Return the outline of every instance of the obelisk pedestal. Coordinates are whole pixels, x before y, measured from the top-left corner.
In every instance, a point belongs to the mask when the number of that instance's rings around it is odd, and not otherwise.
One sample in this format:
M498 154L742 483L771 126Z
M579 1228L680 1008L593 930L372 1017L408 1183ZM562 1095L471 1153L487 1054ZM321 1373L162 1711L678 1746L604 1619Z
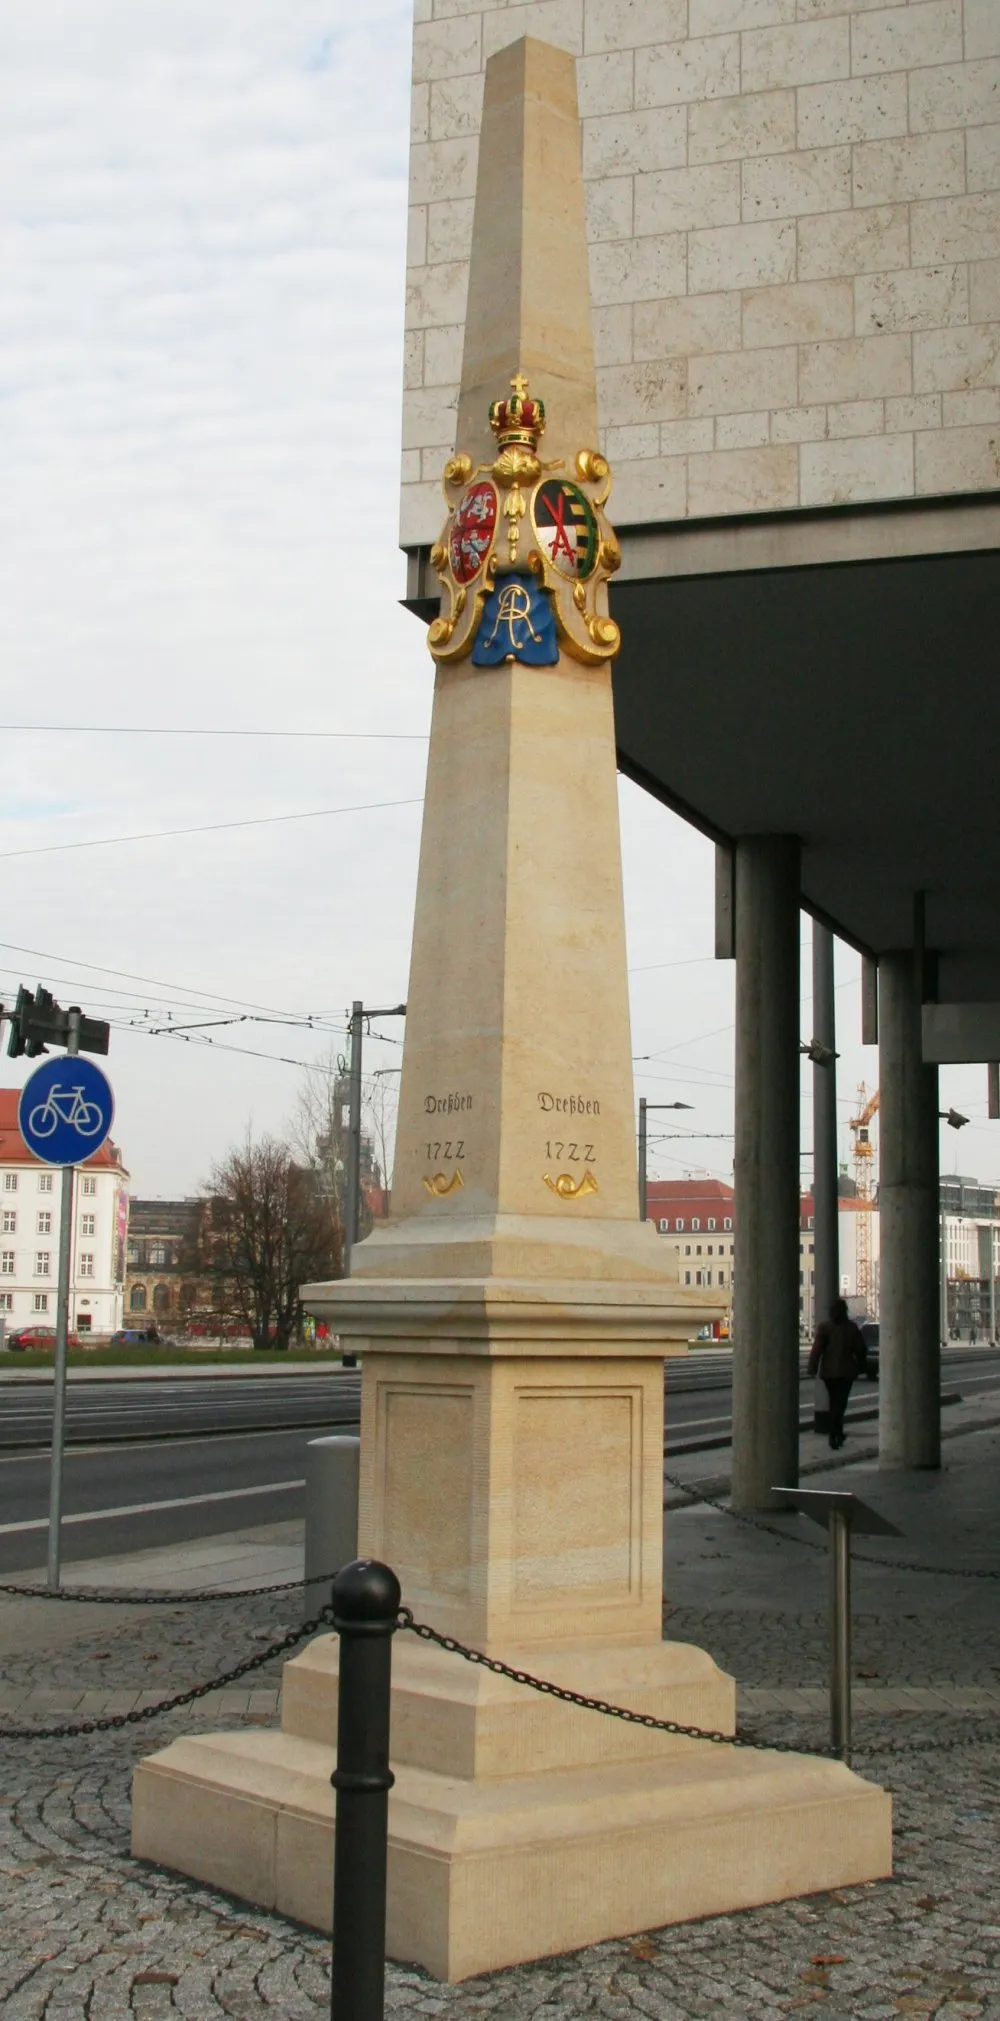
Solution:
M437 668L412 955L391 1222L354 1250L350 1281L305 1288L306 1305L363 1352L360 1549L393 1565L409 1608L441 1632L567 1689L713 1732L734 1732L735 1688L703 1651L662 1640L663 1363L717 1308L705 1293L681 1290L672 1248L639 1220L611 678L618 637L605 594L618 549L604 512L611 476L599 452L573 59L526 39L488 64L457 453L444 474L449 519L435 556L445 595L429 637ZM880 1876L891 1869L889 1799L836 1762L749 1752L645 1729L531 1691L402 1632L394 1648L388 1947L447 1980L657 1924ZM134 1850L323 1928L330 1924L337 1642L323 1636L285 1668L282 1732L189 1737L142 1764L134 1780Z

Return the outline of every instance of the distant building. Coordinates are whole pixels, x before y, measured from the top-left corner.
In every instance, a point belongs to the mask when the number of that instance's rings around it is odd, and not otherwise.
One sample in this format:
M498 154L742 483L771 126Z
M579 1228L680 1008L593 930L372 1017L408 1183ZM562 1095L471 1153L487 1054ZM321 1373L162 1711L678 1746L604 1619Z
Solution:
M940 1177L940 1202L946 1281L946 1332L967 1335L974 1329L981 1336L987 1336L996 1320L996 1282L1000 1268L1000 1198L996 1189L973 1178L955 1175ZM991 1313L991 1273L994 1305Z
M671 1240L679 1261L680 1281L685 1287L722 1290L731 1306L736 1261L736 1198L734 1188L720 1179L648 1180L646 1213L662 1234ZM878 1252L878 1217L869 1204L857 1200L853 1183L843 1175L840 1181L840 1289L849 1300L856 1296L858 1261L858 1215L863 1211L871 1215L871 1235L877 1284ZM799 1310L803 1330L811 1331L816 1323L814 1203L810 1193L800 1199L799 1274Z
M947 1332L967 1336L973 1329L984 1339L1000 1318L1000 1192L970 1177L950 1176L940 1179L942 1235L946 1265ZM723 1181L690 1178L647 1182L647 1213L662 1235L670 1239L678 1257L682 1285L724 1292L730 1305L737 1257L736 1201L734 1189ZM854 1182L843 1172L839 1178L839 1289L855 1315L877 1317L879 1313L880 1228L877 1198L859 1200ZM799 1201L799 1308L802 1331L810 1335L822 1314L816 1310L814 1200L808 1192ZM867 1258L873 1288L866 1299L859 1295L859 1265ZM864 1243L861 1217L866 1216L868 1236ZM991 1259L994 1290L991 1310Z
M858 1199L856 1185L845 1173L838 1180L839 1210L839 1292L857 1317L877 1317L879 1308L880 1229L877 1201ZM819 1320L826 1316L816 1308L814 1236L814 1199L809 1192L800 1200L800 1249L799 1304L801 1324L804 1331L811 1334ZM859 1279L864 1258L867 1258L872 1289L867 1297L859 1294ZM867 1247L863 1239L862 1215L866 1217L868 1236Z
M61 1205L61 1174L43 1164L26 1148L16 1124L20 1089L0 1089L0 1310L9 1332L31 1324L55 1326ZM77 1171L74 1184L69 1326L79 1334L109 1334L122 1324L128 1203L126 1171L118 1148L110 1139Z
M210 1269L211 1202L203 1197L175 1199L134 1199L130 1202L125 1300L129 1323L139 1324L147 1318L158 1324L185 1324L225 1302L226 1287Z
M648 1180L647 1185L647 1218L653 1221L661 1234L671 1239L679 1261L681 1285L723 1291L731 1301L735 1233L734 1188L719 1180L690 1178L681 1180Z

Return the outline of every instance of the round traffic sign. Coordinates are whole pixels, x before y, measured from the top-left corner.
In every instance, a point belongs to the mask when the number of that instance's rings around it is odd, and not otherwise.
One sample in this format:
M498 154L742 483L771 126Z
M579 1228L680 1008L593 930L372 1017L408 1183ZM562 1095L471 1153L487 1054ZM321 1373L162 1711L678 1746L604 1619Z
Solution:
M21 1091L18 1112L19 1131L27 1148L42 1161L55 1167L84 1163L102 1146L112 1126L114 1102L111 1086L104 1072L86 1057L66 1056L48 1060L35 1070Z

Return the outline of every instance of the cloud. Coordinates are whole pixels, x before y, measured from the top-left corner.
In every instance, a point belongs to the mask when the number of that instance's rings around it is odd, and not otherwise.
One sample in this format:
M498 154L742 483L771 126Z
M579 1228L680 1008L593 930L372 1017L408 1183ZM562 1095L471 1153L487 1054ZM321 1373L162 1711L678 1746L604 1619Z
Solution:
M141 0L36 0L0 12L0 424L0 657L4 720L427 730L432 679L419 625L397 605L404 578L397 543L411 0ZM356 995L391 1003L405 995L420 809L401 808L351 817L3 863L1 928L10 943L46 950L44 962L0 946L0 998L21 980L58 980L64 998L129 1019L157 1002L156 987L74 968L72 958L296 1011L338 1012ZM0 739L0 849L421 793L423 745L5 736ZM732 967L711 962L712 850L702 839L626 784L621 801L636 1053L664 1054L638 1070L645 1093L697 1102L691 1128L731 1128ZM125 1031L112 1037L119 1132L140 1190L166 1192L194 1187L253 1112L259 1125L279 1127L295 1103L295 1069ZM319 1057L328 1041L280 1028L244 1027L227 1040L290 1057ZM856 1043L854 962L844 955L842 1095L873 1064ZM693 1143L689 1162L729 1170L729 1146ZM682 1170L687 1146L666 1143L659 1168ZM968 1112L974 1092L957 1083L944 1097Z
M6 444L0 486L0 640L5 721L227 724L426 729L431 679L418 626L397 607L403 576L396 541L410 17L407 1L212 5L40 3L29 15L11 9L0 24L5 107L0 144L0 403ZM15 861L4 866L4 929L11 940L306 1010L404 986L419 809L321 823ZM417 745L261 744L7 737L0 753L0 848L420 793L424 753ZM288 1069L195 1060L153 1042L115 1035L120 1130L141 1184L156 1191L193 1185L248 1111L279 1124L295 1093Z

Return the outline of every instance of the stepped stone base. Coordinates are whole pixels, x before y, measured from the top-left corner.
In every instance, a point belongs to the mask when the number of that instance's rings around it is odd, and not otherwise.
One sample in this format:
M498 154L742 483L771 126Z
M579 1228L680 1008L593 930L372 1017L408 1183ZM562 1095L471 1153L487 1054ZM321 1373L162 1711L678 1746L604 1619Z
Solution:
M545 1698L401 1637L393 1693L395 1787L390 1798L388 1953L450 1981L636 1931L887 1876L891 1871L891 1798L837 1763L662 1736ZM336 1716L336 1642L323 1637L285 1669L285 1730L186 1737L139 1765L133 1786L133 1852L322 1930L331 1928L334 1747ZM702 1651L670 1643L618 1651L531 1651L530 1669L583 1690L689 1723L732 1731L734 1687Z

